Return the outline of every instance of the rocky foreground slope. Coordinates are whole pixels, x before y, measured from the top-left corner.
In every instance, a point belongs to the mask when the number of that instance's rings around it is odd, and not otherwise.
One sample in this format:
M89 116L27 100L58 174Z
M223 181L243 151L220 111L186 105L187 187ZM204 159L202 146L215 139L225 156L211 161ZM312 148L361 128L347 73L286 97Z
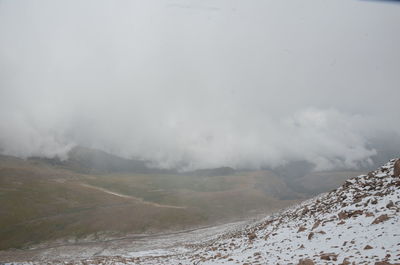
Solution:
M159 252L134 254L129 257L115 256L99 257L71 262L70 264L240 264L298 264L302 265L323 264L374 264L379 265L400 264L400 160L392 160L377 170L364 175L349 179L339 188L269 217L236 231L224 234L206 242L183 246L181 253ZM60 261L55 263L68 264Z

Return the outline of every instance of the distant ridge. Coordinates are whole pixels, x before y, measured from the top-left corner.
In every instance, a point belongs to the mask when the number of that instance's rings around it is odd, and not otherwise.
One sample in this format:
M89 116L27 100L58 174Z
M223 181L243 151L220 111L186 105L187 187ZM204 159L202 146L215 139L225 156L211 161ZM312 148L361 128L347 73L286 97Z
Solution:
M185 175L196 176L203 176L201 177L208 176L226 176L234 174L236 172L233 168L229 167L217 167L219 168L205 169L200 169L192 171L184 172Z
M67 160L63 161L57 158L52 159L35 157L29 159L44 161L51 164L66 167L81 173L107 174L112 173L134 173L157 174L177 173L175 170L159 169L148 166L149 161L123 158L106 152L101 150L88 148L86 147L78 146L73 148L69 151Z

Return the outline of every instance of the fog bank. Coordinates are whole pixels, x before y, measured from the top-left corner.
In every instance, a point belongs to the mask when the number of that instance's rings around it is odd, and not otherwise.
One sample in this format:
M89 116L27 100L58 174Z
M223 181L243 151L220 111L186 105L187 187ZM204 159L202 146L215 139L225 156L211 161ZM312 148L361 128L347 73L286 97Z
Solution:
M399 118L400 48L400 6L366 1L327 1L307 0L298 2L274 1L191 0L133 1L0 1L0 153L22 157L39 156L66 158L67 151L77 144L124 156L152 160L157 167L182 167L189 169L224 166L253 168L279 166L289 161L306 160L317 165L317 170L341 167L353 168L369 163L378 151L385 151L389 134L399 144L400 127Z

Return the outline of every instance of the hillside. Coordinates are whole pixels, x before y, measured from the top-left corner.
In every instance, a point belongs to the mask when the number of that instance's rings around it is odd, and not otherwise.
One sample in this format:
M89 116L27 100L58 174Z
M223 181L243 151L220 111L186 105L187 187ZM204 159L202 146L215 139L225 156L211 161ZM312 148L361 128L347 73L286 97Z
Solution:
M324 264L372 264L379 265L400 264L400 160L392 160L378 169L368 174L348 179L342 186L330 192L321 195L247 226L237 228L233 231L211 238L207 241L195 244L188 239L188 244L183 244L178 252L175 248L138 253L133 253L123 256L106 256L72 262L75 264L246 264L297 264L301 265Z
M79 159L74 153L68 161L47 160L40 158L23 159L7 156L0 156L0 250L13 248L26 249L40 245L51 246L63 244L74 244L84 242L96 242L123 237L133 234L150 234L196 228L246 218L265 212L275 211L294 203L303 197L299 193L294 200L277 196L277 190L290 194L290 190L271 172L263 172L259 174L252 172L233 173L229 175L195 176L182 174L119 172L119 164L127 165L120 170L135 169L134 164L130 165L129 161L94 150L81 149L75 149L82 161L80 167L73 163ZM101 161L106 166L102 167L87 161Z
M97 242L133 234L150 234L183 230L247 219L263 214L278 210L311 197L320 191L326 191L335 187L342 181L345 174L355 174L359 172L309 172L305 170L296 175L294 170L302 167L291 167L292 171L281 169L281 174L271 170L237 170L227 167L204 169L188 172L179 172L149 168L144 161L126 159L98 150L81 147L76 147L70 151L68 160L50 159L35 157L24 159L0 154L0 251L12 248L25 249L45 244L47 246L85 242Z

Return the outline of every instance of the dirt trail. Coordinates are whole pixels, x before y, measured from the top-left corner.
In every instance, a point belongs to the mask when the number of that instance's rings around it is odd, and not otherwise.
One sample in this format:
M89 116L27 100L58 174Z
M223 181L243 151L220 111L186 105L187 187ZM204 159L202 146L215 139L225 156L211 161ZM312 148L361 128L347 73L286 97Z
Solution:
M138 202L156 207L163 208L183 209L185 209L188 207L182 206L178 206L162 204L157 203L153 202L146 201L141 198L136 197L118 193L99 187L81 183L80 185L84 187L93 189L109 194L123 198L125 198L137 201Z

